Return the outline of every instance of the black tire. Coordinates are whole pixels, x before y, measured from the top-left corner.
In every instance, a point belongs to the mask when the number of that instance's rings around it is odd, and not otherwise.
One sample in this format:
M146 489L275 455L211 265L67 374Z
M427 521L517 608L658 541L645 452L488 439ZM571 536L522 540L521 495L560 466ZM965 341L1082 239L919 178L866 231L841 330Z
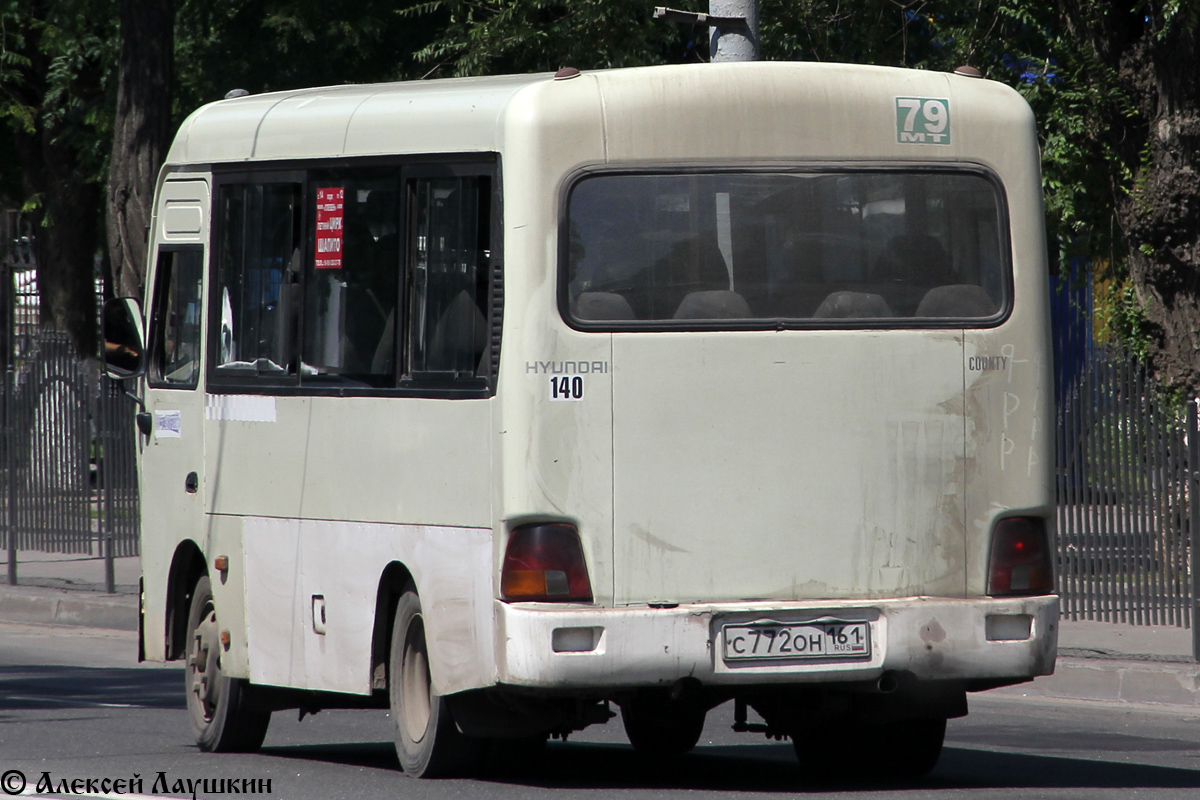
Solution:
M205 576L200 578L194 589L189 613L185 683L189 719L199 748L207 752L254 752L260 748L265 738L272 713L255 708L251 701L251 688L246 680L230 678L222 670L223 648L219 640L220 631L209 578Z
M429 668L424 623L419 596L410 586L397 602L389 656L389 697L391 713L395 723L395 746L401 766L408 776L418 778L452 777L469 775L478 768L484 754L485 740L470 738L458 730L444 697L434 693Z
M913 780L927 775L937 763L943 746L946 726L946 719L911 719L877 725L855 724L793 734L793 745L799 760L808 774L839 782L852 782L864 780Z
M684 754L694 748L702 735L707 712L703 710L672 708L669 704L652 702L636 697L621 703L621 716L629 742L638 753L659 756L671 756Z
M879 763L883 771L882 776L887 778L914 779L922 777L932 771L940 757L945 737L946 719L905 720L881 726L884 730L884 751Z

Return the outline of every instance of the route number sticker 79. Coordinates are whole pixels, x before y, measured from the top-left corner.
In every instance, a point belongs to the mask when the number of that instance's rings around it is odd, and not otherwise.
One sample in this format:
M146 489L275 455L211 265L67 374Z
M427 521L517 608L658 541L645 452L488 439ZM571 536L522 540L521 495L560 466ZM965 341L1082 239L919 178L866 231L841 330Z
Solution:
M948 99L941 98L895 97L897 138L898 143L920 143L946 145L950 145L950 116Z

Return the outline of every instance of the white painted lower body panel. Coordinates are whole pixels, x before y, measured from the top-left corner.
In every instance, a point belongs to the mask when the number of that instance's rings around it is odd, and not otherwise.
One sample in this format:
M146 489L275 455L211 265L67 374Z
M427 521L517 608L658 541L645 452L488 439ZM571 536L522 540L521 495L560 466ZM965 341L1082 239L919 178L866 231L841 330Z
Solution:
M714 685L870 680L889 670L908 672L920 679L1017 679L1052 673L1057 650L1058 597L1004 599L911 598L860 603L788 603L685 604L672 608L632 608L552 607L536 604L495 604L500 682L523 687L578 690L662 685L689 676ZM871 621L871 657L847 661L726 662L721 653L721 626L757 620L792 622L822 618ZM1019 632L1028 621L1028 638L1011 638L1014 627ZM996 618L990 628L1004 640L988 639L988 617ZM583 631L592 628L591 649Z
M431 671L436 692L446 694L495 684L496 676L493 649L493 567L492 530L484 529L249 517L244 518L243 546L246 569L246 615L250 681L257 684L364 695L372 693L371 650L378 586L384 570L392 562L407 566L417 586L426 622ZM314 624L314 595L323 599L325 624Z

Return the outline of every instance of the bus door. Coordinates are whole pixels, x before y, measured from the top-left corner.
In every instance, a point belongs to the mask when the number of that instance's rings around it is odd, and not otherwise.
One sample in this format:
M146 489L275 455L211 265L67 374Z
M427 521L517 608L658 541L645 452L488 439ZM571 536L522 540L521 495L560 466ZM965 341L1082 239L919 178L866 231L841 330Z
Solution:
M176 544L184 539L205 542L204 483L204 429L205 403L201 380L203 275L206 259L208 188L204 181L167 181L162 190L158 217L161 227L154 256L153 282L148 291L148 335L149 357L145 396L146 413L151 417L150 433L145 440L141 465L141 501L143 518L142 557L147 563L170 564ZM165 624L157 601L166 596L168 569L146 570L146 580L164 585L145 585L147 626ZM161 658L164 654L146 653L148 658Z

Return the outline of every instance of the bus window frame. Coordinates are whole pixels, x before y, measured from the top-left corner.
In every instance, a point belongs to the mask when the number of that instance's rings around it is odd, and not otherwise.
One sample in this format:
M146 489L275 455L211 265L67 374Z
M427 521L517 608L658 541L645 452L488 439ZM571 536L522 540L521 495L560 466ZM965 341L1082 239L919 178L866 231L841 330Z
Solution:
M236 394L290 396L416 397L434 399L467 399L493 397L497 389L503 306L503 189L500 153L488 152L307 159L283 162L264 162L260 169L244 164L213 166L211 249L206 270L208 303L204 374L206 391L211 394ZM224 186L241 184L294 183L300 185L302 259L305 264L313 258L312 174L323 171L372 167L394 170L398 179L401 239L396 309L404 318L394 331L396 355L392 385L305 383L302 375L237 375L217 370L219 336L210 334L221 325L220 243L225 222L218 208ZM407 353L410 321L408 311L409 183L414 177L478 176L490 179L490 257L489 261L486 366L485 374L466 377L446 377L430 373L410 374ZM306 269L300 269L301 309L293 343L298 355L304 342Z
M488 312L485 316L487 343L483 357L487 367L483 376L450 376L444 372L414 371L412 367L413 328L412 319L406 320L397 352L403 354L404 363L400 378L400 387L416 389L423 386L428 390L452 390L456 387L474 386L478 390L488 389L494 393L499 367L499 327L502 316L502 256L503 234L499 155L488 170L481 169L482 161L446 162L416 162L406 165L401 176L402 219L405 235L402 245L402 306L407 316L412 311L409 287L414 273L408 262L415 222L413 216L411 191L413 182L424 179L486 177L491 183L489 218L490 275L488 281Z
M307 169L302 167L286 168L275 163L261 169L248 169L243 165L238 165L238 169L226 171L214 169L212 193L211 226L211 251L208 268L208 298L206 364L205 371L207 392L212 393L251 394L283 394L299 390L299 373L244 375L220 371L218 366L221 318L223 303L221 291L225 284L221 279L224 253L222 249L225 221L220 205L225 187L251 185L280 185L291 184L299 187L299 201L301 206L299 219L302 232L308 229L307 206ZM308 251L302 236L300 242L302 260ZM302 339L302 335L294 335L296 346Z
M207 255L208 247L203 243L160 243L155 253L154 281L150 292L149 327L150 338L147 346L146 379L148 388L184 391L192 391L198 388L207 361L203 327L206 323L203 308L207 288L204 281L208 271ZM196 356L199 362L190 380L185 382L171 382L161 373L160 350L164 345L165 327L162 317L166 300L165 294L171 289L169 283L165 283L162 270L163 256L169 254L172 258L170 280L179 268L177 258L184 253L198 253L200 258L200 287L198 300L201 306L200 333L200 346Z
M999 175L987 165L974 162L949 163L854 161L832 161L778 162L649 162L630 165L614 164L592 164L578 168L563 178L558 195L557 298L559 314L568 327L581 332L715 332L719 331L812 330L876 331L881 330L991 329L1003 325L1012 314L1014 302L1013 248L1008 194ZM681 320L665 319L643 320L584 320L573 315L570 300L570 197L575 188L588 178L618 176L679 176L775 174L815 175L864 174L965 174L985 179L996 192L998 219L997 236L1001 246L1000 261L1002 297L999 309L989 317L944 317L934 318L898 317L830 319L775 317L756 319Z

